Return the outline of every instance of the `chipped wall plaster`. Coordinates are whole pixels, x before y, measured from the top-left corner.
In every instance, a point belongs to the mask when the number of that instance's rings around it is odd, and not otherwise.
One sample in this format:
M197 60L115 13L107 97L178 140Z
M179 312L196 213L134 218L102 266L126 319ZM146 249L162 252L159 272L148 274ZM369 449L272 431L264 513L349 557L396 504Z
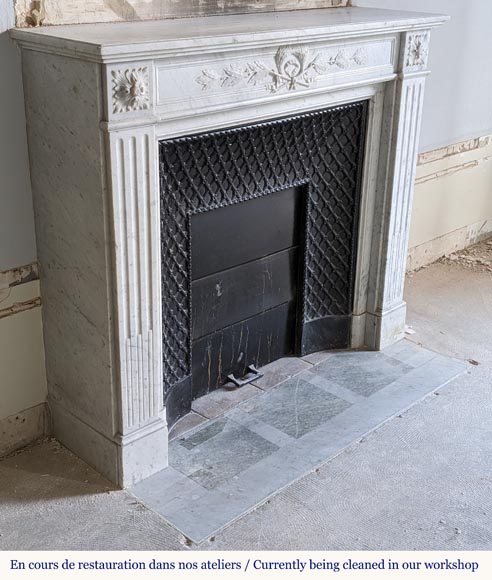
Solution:
M41 316L39 281L33 273L34 266L0 273L0 338L0 420L23 410L45 402L47 391Z
M492 233L492 135L487 135L420 154L417 168L407 269L413 270L430 263L442 256L464 248L479 241Z

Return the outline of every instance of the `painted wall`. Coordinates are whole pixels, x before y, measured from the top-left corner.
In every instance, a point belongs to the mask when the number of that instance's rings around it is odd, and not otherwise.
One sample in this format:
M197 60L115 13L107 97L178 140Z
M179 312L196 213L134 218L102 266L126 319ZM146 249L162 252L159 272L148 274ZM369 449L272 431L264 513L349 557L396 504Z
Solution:
M17 284L11 280L13 270L6 273L0 273L0 457L49 434L50 425L46 402L47 392L39 287L39 281L34 279Z
M0 289L0 420L45 402L47 394L45 371L41 315L41 309L39 305L39 281L35 280L7 288Z
M0 454L11 450L46 432L43 410L47 392L41 317L41 309L39 305L39 283L31 273L24 281L12 276L12 268L32 263L36 260L33 211L25 126L24 101L19 51L10 40L6 31L14 24L14 12L11 0L0 0L0 70L2 74L2 89L0 93L0 303ZM34 418L26 429L23 424L27 416L20 412L30 409L28 416ZM11 440L15 431L16 441ZM23 433L29 434L27 440Z
M492 1L482 0L354 0L353 5L391 9L444 13L451 16L450 22L432 32L429 66L432 72L427 80L420 146L421 155L419 161L413 206L408 267L413 269L429 263L446 253L461 249L492 232L492 145L489 137L492 133L492 36L488 28L492 19Z
M417 169L407 269L413 270L434 261L443 255L462 249L492 234L492 134L428 152L420 154Z
M427 151L492 133L492 74L491 70L492 38L489 27L492 20L492 2L488 0L399 0L354 0L353 5L391 9L441 13L451 15L451 20L441 27L432 32L429 66L432 72L426 86L423 121L420 144L420 151Z
M0 72L2 70L0 120L0 271L30 263L36 260L36 255L33 214L26 137L20 57L20 53L9 38L6 30L14 24L12 0L0 0Z
M9 39L6 30L14 24L14 12L11 0L0 0L0 70L2 74L0 117L0 440L4 437L2 419L23 411L43 404L47 395L42 334L41 311L39 304L39 283L32 274L22 281L11 274L1 274L15 267L32 263L36 260L36 253L32 202L25 125L22 82L19 51ZM0 450L13 449L15 445L6 448L0 443Z

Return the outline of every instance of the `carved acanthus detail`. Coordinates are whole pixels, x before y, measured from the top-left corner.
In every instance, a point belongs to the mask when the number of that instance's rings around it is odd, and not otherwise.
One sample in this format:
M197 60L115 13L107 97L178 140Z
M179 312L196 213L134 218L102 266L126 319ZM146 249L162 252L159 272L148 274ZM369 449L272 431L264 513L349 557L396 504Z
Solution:
M426 66L428 53L428 45L429 39L427 33L419 33L417 34L410 34L408 37L407 42L405 62L405 66L410 68Z
M112 71L113 112L118 113L142 110L148 109L150 104L149 89L149 74L147 66L136 69L118 70Z
M205 69L195 80L205 90L218 85L223 88L231 88L241 84L261 85L272 94L284 89L293 91L299 88L307 88L317 81L333 67L344 69L356 65L363 65L365 60L364 51L360 48L351 53L345 50L338 51L336 55L324 59L320 53L312 53L307 47L280 47L274 57L274 67L258 60L247 63L239 68L231 65L218 70Z

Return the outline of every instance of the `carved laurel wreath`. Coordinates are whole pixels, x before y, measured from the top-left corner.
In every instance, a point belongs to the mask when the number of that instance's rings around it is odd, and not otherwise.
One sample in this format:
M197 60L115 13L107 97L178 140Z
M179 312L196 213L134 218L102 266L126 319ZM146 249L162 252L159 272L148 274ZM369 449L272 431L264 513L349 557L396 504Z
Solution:
M347 68L353 64L362 65L365 58L362 49L357 49L352 55L343 49L334 56L324 60L320 54L312 54L307 47L280 47L274 57L274 66L268 66L264 62L257 60L238 67L231 65L219 70L204 69L195 80L205 90L218 85L224 88L234 87L242 83L255 85L263 85L266 90L275 93L283 89L293 91L299 88L307 88L317 81L322 75L327 73L330 67Z
M113 112L117 113L149 109L150 104L149 93L149 79L147 66L143 68L112 71Z

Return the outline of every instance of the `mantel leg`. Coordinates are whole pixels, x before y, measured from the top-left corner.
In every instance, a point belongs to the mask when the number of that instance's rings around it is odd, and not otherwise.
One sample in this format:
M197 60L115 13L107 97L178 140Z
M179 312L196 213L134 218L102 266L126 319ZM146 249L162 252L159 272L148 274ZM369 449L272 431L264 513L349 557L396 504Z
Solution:
M114 228L113 237L115 276L114 298L116 307L115 328L118 368L117 417L118 432L116 439L119 449L119 482L122 487L127 487L167 466L167 429L163 399L162 362L162 337L159 195L157 169L157 145L153 128L110 133L111 189Z
M368 345L379 350L402 338L404 334L406 315L406 305L403 299L406 260L418 145L422 114L425 76L402 76L388 87L385 98L381 156L376 215L381 217L376 220L375 233L372 252L373 258L371 291L369 295L366 333Z

